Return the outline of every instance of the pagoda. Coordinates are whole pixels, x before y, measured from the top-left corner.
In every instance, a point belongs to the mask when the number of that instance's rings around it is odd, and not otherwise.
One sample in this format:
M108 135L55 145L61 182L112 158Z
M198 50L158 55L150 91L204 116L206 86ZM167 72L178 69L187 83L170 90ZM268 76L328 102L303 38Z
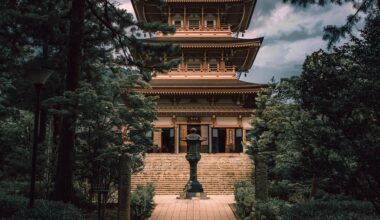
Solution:
M156 33L155 37L147 40L151 44L170 43L180 46L180 54L176 57L163 57L164 61L180 57L181 61L177 68L171 70L164 74L156 74L150 82L151 88L136 90L142 94L158 96L157 120L155 121L152 136L154 143L162 153L186 153L187 145L184 139L192 128L196 128L199 134L206 139L201 146L201 153L241 153L246 139L247 130L251 129L250 121L255 107L254 98L256 93L263 85L246 82L239 80L241 74L247 73L252 66L262 42L263 38L249 39L244 39L237 37L248 29L257 0L166 0L165 6L160 6L152 1L132 0L137 19L149 22L165 22L176 27L176 33L169 35Z

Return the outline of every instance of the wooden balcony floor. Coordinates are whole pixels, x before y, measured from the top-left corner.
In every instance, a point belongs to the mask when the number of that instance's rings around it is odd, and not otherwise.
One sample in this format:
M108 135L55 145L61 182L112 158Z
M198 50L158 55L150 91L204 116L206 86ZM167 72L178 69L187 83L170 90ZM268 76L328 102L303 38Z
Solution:
M180 200L176 199L176 195L157 195L154 199L156 206L150 219L151 220L218 220L236 220L234 214L229 205L230 204L234 203L234 199L233 195L209 195L210 199L208 200L201 200L197 199L191 200Z

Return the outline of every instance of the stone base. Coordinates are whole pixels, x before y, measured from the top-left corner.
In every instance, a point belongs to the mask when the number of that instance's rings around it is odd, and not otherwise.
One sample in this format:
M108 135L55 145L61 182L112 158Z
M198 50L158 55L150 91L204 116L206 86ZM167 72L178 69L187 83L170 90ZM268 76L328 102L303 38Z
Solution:
M203 192L184 192L180 193L179 197L176 198L179 199L200 199L202 200L209 199L209 197L207 197L207 193Z

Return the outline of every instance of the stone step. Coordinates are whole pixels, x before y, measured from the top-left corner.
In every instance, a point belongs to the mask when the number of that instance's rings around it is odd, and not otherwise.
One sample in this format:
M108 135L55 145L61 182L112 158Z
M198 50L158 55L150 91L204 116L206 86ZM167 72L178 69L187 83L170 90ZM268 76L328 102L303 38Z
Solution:
M243 154L225 153L219 154L201 154L202 158L198 164L198 179L204 187L205 192L216 195L219 194L224 195L233 194L233 185L237 182L250 179L251 177L253 166L252 161L248 155ZM144 160L145 166L142 172L132 175L132 190L139 184L154 183L156 188L156 194L179 194L183 189L189 177L189 166L188 162L185 158L185 154L175 154L156 153L152 154L148 154Z

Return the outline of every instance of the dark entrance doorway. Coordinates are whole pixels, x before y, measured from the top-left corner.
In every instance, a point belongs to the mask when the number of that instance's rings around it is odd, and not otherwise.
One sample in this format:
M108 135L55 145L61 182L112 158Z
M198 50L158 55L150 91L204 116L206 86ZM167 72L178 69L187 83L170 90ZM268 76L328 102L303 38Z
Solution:
M184 142L184 138L189 134L191 129L193 128L197 129L197 134L206 139L206 140L201 142L201 146L200 151L202 153L209 153L209 125L193 124L183 124L179 126L179 152L182 153L186 153L187 151L187 144L185 140Z
M167 153L174 153L174 145L175 141L174 134L174 128L163 128L162 131L162 152Z
M199 125L188 125L187 128L187 133L189 134L191 129L194 128L198 131L196 133L199 135L201 135L201 126Z
M213 128L212 131L212 153L223 153L225 152L226 136L226 129L224 128Z
M239 128L238 128L236 129L235 130L235 153L242 153L243 151L243 129Z

